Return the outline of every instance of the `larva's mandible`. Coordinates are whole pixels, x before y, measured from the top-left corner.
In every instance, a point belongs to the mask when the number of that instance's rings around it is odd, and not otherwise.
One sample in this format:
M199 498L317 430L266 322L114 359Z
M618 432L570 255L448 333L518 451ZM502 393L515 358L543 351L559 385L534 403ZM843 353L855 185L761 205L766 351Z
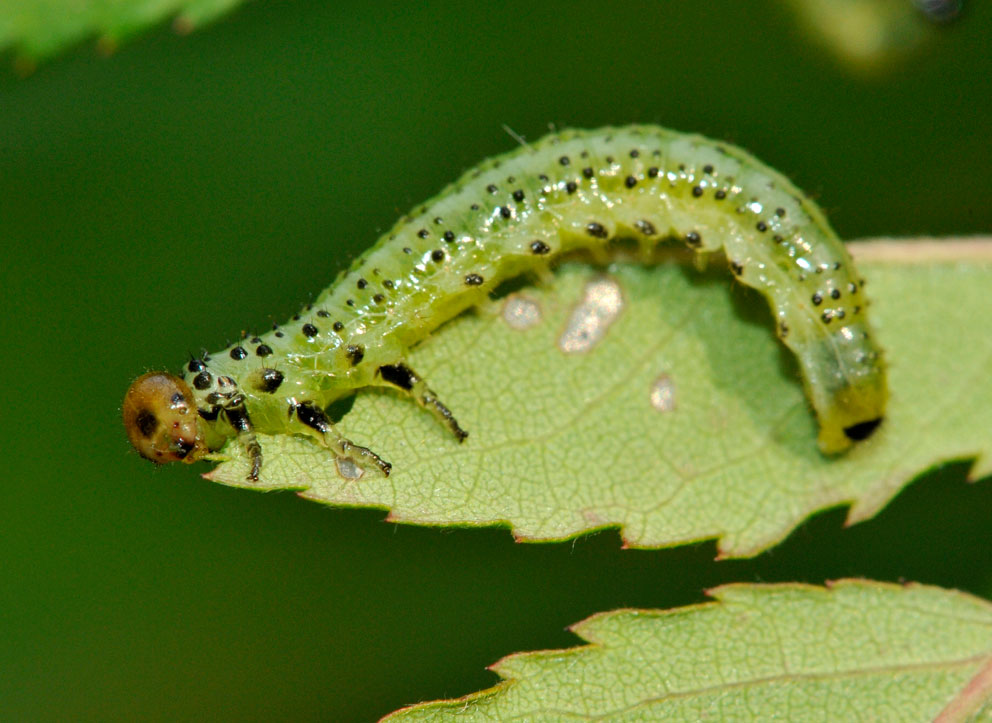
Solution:
M430 412L460 441L467 437L455 417L404 359L408 349L444 322L483 300L501 281L547 264L565 253L608 244L612 238L629 237L648 250L666 238L675 238L701 253L723 250L737 279L766 296L775 317L778 335L797 356L807 393L820 424L819 445L824 454L836 453L867 437L882 420L887 395L884 366L866 320L863 287L848 253L816 206L785 178L737 147L649 125L587 131L567 130L486 161L401 221L292 321L264 335L247 338L221 352L189 361L181 378L159 371L138 377L124 398L123 413L130 440L142 455L156 462L197 460L237 436L252 460L251 479L258 479L263 457L255 432L308 434L340 456L388 475L391 466L371 451L339 436L324 411L335 400L370 385L394 387Z

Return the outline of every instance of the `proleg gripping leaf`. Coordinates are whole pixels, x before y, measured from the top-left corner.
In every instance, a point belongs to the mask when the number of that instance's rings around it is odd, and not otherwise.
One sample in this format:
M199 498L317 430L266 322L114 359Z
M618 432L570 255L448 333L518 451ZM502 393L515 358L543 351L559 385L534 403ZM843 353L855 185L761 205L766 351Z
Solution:
M331 504L386 508L394 521L447 525L508 525L519 539L557 540L599 528L618 526L627 546L659 547L716 537L723 556L750 556L778 542L815 510L852 503L851 522L871 517L916 475L944 461L981 458L973 476L988 474L992 448L992 304L992 263L987 245L966 245L950 255L907 243L858 262L871 296L877 336L889 362L890 400L885 423L841 458L824 457L816 448L817 424L808 409L795 365L769 332L772 321L762 300L736 286L728 293L725 266L702 274L683 264L615 264L604 278L586 263L563 267L550 285L527 287L442 327L408 355L412 366L431 379L472 435L464 445L439 432L436 421L393 391L363 391L338 426L349 439L375 440L376 451L394 464L391 477L366 474L357 480L308 439L284 435L261 437L267 461L259 483L246 482L247 459L237 443L224 448L232 459L207 476L215 481L257 489L297 488L302 496Z
M492 688L460 699L421 704L394 713L388 721L600 720L613 721L787 720L792 721L882 720L967 720L988 705L992 684L992 604L959 592L914 584L906 586L849 580L825 588L795 584L723 586L712 591L714 602L671 610L622 610L596 615L571 628L588 646L510 655L491 667L504 681Z

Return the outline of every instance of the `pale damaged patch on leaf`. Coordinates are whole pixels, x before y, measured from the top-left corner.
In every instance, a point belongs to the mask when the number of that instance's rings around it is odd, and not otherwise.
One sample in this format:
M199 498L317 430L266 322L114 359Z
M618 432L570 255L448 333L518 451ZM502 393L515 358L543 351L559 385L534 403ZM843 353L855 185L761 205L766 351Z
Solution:
M74 0L4 0L0 5L0 52L12 47L17 54L17 65L22 72L31 72L36 61L55 54L70 45L94 36L98 38L98 48L105 53L113 52L121 40L140 32L168 18L172 18L174 31L183 35L229 11L244 0L96 0L85 2Z
M709 720L929 720L948 714L943 720L963 721L988 702L987 689L981 689L981 677L992 660L992 604L963 593L915 584L904 586L848 579L825 588L797 584L724 586L711 591L714 602L670 610L622 610L596 615L571 628L587 645L568 649L517 654L506 657L490 668L505 680L493 688L459 699L428 703L401 710L386 718L390 721L595 720L619 721L642 720L690 721Z
M334 505L385 508L396 522L443 525L508 525L518 540L557 540L614 525L630 547L664 547L716 537L722 557L751 556L778 542L810 514L837 505L851 505L850 523L873 516L915 476L945 461L980 459L973 476L989 474L992 442L992 300L992 259L973 254L963 260L910 264L891 250L860 263L877 335L889 365L891 398L886 420L876 433L843 456L828 459L817 450L815 418L807 405L793 359L775 337L772 319L762 298L737 285L719 264L702 274L687 264L614 264L607 282L619 289L622 310L599 341L581 355L561 352L562 330L602 276L590 266L572 263L557 271L553 283L526 289L526 297L541 308L541 319L524 333L508 325L503 314L466 314L445 325L412 351L408 362L425 377L471 435L460 446L429 414L388 390L362 391L337 428L356 444L370 447L393 465L390 478L367 474L358 480L343 478L332 454L307 439L262 436L265 464L259 484L245 483L247 464L236 444L225 449L233 458L208 476L217 482L259 489L297 488L302 496Z

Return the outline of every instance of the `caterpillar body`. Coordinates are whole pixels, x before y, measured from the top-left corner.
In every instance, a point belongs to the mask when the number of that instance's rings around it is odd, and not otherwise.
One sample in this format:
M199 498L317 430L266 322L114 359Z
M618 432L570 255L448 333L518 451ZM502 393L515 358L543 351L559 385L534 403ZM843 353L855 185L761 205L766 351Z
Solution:
M646 250L667 239L676 238L700 253L723 250L737 279L766 297L775 318L777 334L797 358L806 392L820 424L818 443L824 454L837 453L871 434L882 420L887 396L885 368L867 321L863 286L850 257L816 205L783 176L735 146L654 126L633 126L590 131L564 130L481 164L400 221L300 314L266 334L247 338L218 353L189 361L180 377L155 371L137 378L126 394L122 412L129 438L140 454L156 462L199 460L237 436L251 458L250 480L259 478L263 454L254 432L309 434L339 457L388 475L391 466L372 451L339 436L325 413L329 403L371 385L393 387L432 413L460 441L467 437L453 414L405 360L407 350L440 325L483 300L502 281L549 264L567 252L606 246L615 238L631 238Z

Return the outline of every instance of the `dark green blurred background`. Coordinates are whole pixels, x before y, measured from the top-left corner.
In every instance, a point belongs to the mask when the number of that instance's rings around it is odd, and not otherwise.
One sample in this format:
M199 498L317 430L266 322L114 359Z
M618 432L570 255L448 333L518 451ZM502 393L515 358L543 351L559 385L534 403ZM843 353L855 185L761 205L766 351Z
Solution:
M844 531L842 510L823 513L759 560L716 563L713 543L664 551L622 551L615 531L556 545L516 545L506 530L442 530L391 526L382 512L330 510L285 494L258 495L201 481L206 466L156 469L129 451L118 419L120 398L131 378L149 368L178 366L189 349L218 348L243 330L288 316L394 219L483 157L514 147L502 124L533 140L552 124L592 127L610 123L653 122L739 142L818 197L843 237L991 232L992 6L979 2L921 53L887 76L852 77L796 31L792 19L774 2L531 3L365 3L346 8L305 1L250 3L223 21L185 38L161 27L103 59L88 45L44 65L26 80L0 71L0 209L4 358L0 511L0 717L7 719L186 718L368 720L418 700L463 694L496 682L484 667L512 651L574 645L565 626L594 612L622 606L670 606L698 601L706 587L729 581L812 581L853 575L925 581L992 596L992 484L965 485L966 464L949 466L917 482L875 520Z

